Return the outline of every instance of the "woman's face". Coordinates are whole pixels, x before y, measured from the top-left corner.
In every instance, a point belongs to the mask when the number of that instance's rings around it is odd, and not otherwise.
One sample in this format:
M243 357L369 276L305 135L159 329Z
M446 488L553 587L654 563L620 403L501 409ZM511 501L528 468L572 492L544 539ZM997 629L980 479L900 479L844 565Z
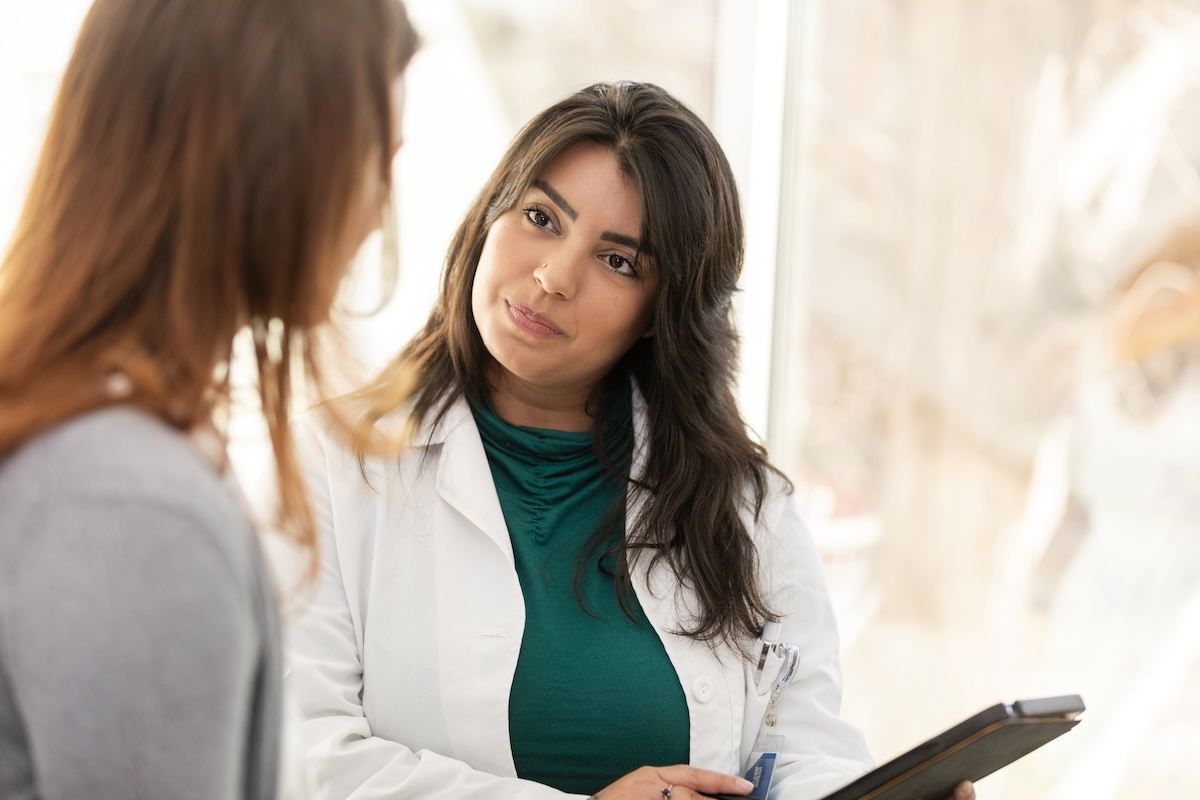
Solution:
M609 149L590 143L578 143L562 151L516 205L498 218L488 231L473 285L472 310L484 344L500 367L493 379L493 391L585 398L639 338L650 335L658 280L645 257L637 258L642 221L641 199Z

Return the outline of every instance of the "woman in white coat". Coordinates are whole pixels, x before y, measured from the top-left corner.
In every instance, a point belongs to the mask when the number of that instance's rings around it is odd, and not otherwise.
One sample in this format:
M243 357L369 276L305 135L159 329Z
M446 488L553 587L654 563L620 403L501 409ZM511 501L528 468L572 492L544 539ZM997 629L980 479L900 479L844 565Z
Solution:
M657 86L622 82L590 86L539 114L518 135L461 225L448 254L441 294L426 326L377 383L352 398L370 424L411 424L413 449L397 462L354 452L313 427L306 445L313 500L326 536L319 594L291 632L288 682L301 708L303 737L320 796L471 799L592 797L689 800L710 793L744 794L753 788L742 778L768 705L754 683L763 625L775 621L800 654L797 673L778 705L779 751L771 798L817 798L861 774L871 763L862 736L838 716L841 690L836 629L817 551L795 512L788 484L747 434L732 393L736 347L730 302L743 260L742 220L730 167L711 133L694 114ZM415 373L415 390L399 412L395 402Z

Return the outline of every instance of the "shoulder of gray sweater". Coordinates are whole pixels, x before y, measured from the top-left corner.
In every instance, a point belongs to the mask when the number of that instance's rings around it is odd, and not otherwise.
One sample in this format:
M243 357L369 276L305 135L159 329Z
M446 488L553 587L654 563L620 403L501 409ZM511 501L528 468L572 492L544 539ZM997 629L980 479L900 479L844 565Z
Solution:
M0 464L0 510L0 530L5 516L12 524L22 508L35 514L38 506L49 502L59 507L73 503L88 505L100 502L154 503L195 519L236 562L246 563L250 524L239 502L209 460L193 444L187 435L149 414L132 408L116 407L85 414L65 422L25 444Z

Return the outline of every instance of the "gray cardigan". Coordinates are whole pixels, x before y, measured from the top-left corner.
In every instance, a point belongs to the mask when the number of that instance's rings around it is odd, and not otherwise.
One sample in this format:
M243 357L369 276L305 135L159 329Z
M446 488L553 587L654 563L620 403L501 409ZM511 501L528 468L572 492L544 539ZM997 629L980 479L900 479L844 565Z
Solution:
M32 440L0 463L0 800L20 798L274 798L278 775L281 674L277 610L257 540L236 497L185 436L146 414L127 409L112 409L84 415Z

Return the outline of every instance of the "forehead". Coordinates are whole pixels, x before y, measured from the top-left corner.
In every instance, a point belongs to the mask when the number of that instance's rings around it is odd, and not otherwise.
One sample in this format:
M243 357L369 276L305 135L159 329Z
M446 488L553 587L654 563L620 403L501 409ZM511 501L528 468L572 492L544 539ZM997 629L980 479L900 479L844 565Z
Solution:
M545 165L533 185L549 185L573 206L577 204L592 204L596 211L624 212L636 215L636 228L640 228L642 208L641 197L633 181L625 172L615 152L609 147L589 142L577 142L561 151Z

